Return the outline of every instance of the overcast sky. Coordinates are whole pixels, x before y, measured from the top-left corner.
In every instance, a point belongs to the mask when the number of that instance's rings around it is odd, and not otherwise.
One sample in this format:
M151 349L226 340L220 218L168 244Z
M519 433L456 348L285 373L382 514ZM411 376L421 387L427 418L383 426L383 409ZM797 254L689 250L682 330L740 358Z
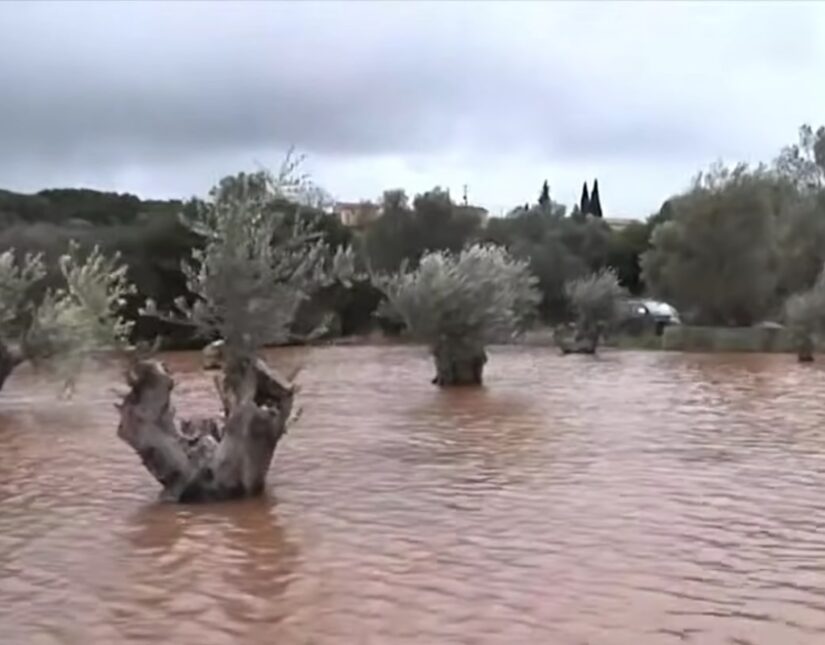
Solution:
M404 187L412 194L440 184L459 196L467 183L470 199L494 212L536 199L542 181L548 178L554 198L569 204L577 200L583 180L598 177L606 215L645 217L713 160L770 160L782 145L793 141L800 123L825 124L825 3L623 3L363 2L88 3L0 2L0 187L29 192L46 187L85 186L159 197L201 195L221 176L261 164L277 166L289 144L308 155L305 169L338 199L376 198L385 188Z

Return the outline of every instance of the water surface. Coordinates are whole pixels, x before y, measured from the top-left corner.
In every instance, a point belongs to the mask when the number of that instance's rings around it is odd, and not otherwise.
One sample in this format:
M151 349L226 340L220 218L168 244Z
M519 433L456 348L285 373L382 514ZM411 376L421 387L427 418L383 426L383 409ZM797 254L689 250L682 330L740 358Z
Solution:
M430 386L431 365L420 349L409 347L348 347L275 352L272 361L285 367L301 363L303 417L277 450L265 499L232 504L180 507L156 503L158 487L115 434L114 371L88 374L73 402L57 401L58 387L22 370L0 395L0 643L105 645L123 643L331 645L345 644L494 644L825 643L825 371L797 366L789 356L712 356L657 353L608 353L601 357L558 357L552 349L504 348L491 351L486 388L445 392ZM169 367L181 375L176 404L183 413L215 410L210 381L193 353L166 356Z

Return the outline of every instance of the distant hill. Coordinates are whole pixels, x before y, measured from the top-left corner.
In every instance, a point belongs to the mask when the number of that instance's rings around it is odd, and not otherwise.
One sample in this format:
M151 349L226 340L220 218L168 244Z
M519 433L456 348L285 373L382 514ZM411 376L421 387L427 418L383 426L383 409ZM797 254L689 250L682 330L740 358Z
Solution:
M73 220L83 221L95 225L113 225L134 223L140 218L161 212L165 213L176 212L182 208L184 202L177 200L151 200L143 201L135 195L124 193L103 192L89 189L47 189L34 194L24 194L0 189L0 226L18 223L42 223L65 224Z

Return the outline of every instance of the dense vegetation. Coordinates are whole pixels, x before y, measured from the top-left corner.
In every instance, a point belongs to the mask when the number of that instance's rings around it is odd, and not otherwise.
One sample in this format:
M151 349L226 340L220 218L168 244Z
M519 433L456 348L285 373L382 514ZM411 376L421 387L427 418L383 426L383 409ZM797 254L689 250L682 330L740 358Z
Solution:
M569 283L610 267L626 292L666 298L679 308L687 321L718 325L748 325L767 319L781 319L789 296L813 288L825 262L825 128L802 127L797 143L782 149L775 160L753 168L716 166L698 175L687 190L666 200L656 214L617 230L610 227L609 193L599 194L598 184L583 188L581 201L570 210L554 201L548 184L541 185L532 203L521 205L504 217L485 218L482 210L455 202L447 191L437 188L409 199L402 190L387 191L383 197L383 215L365 227L351 230L320 206L300 205L288 193L278 198L282 231L296 228L333 250L352 249L349 259L360 272L384 273L416 269L426 253L441 251L456 253L476 243L498 245L529 266L540 294L539 315L548 323L575 319ZM159 310L171 311L177 302L194 303L190 279L180 267L204 242L203 236L182 223L202 211L205 200L147 201L128 194L105 193L83 189L58 189L25 195L0 190L0 253L11 249L19 263L26 254L40 254L45 274L26 292L33 302L40 302L46 291L64 283L59 260L74 239L85 252L96 246L108 257L119 252L137 292L126 296L122 312L133 324L133 338L150 340L162 335L169 345L180 346L197 342L190 328L139 313L142 302L151 298ZM297 299L288 329L275 341L367 332L381 317L374 315L383 296L367 279L319 282Z

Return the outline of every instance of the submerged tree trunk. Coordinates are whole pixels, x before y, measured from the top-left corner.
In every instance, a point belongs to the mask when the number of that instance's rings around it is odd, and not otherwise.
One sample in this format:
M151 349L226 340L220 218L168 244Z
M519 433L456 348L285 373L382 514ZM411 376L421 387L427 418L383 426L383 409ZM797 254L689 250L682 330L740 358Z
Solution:
M572 339L568 337L560 337L557 343L563 354L595 354L601 337L601 331L598 327L592 328L583 328L577 327Z
M18 351L9 346L0 339L0 389L2 389L6 381L13 371L22 361L22 357Z
M223 363L224 357L225 342L222 340L216 340L204 347L202 351L203 367L207 370L213 370L220 369Z
M814 354L815 344L811 334L801 334L797 340L797 354L799 362L814 362Z
M432 382L440 386L477 385L481 385L483 381L483 369L487 359L486 353L482 344L478 342L464 341L453 341L442 338L432 350L436 369L436 375Z
M263 491L266 476L276 445L285 432L292 408L295 386L258 359L230 361L216 382L225 413L224 418L203 418L183 419L177 425L170 397L174 383L162 364L156 361L139 362L130 372L128 379L131 390L120 405L120 422L117 434L137 452L146 468L163 485L163 499L182 502L221 500L258 495Z

